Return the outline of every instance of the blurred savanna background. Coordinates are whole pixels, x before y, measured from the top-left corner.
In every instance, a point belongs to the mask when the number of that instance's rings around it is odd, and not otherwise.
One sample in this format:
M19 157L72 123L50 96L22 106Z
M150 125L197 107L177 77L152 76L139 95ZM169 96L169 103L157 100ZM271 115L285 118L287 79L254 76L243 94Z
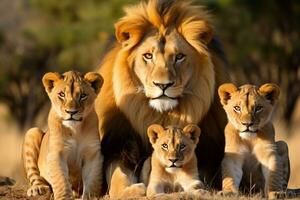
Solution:
M23 134L29 127L38 126L45 129L47 116L50 105L41 83L41 79L44 73L50 71L62 72L73 69L85 72L95 69L100 62L103 54L114 39L114 23L123 13L122 8L126 5L138 2L137 0L86 0L82 1L70 0L0 0L0 176L10 177L22 183L23 179L20 161L20 154ZM299 99L300 89L300 1L287 0L283 1L262 0L197 0L194 2L204 5L213 15L215 34L222 43L228 62L228 71L234 83L238 84L251 83L259 85L268 82L274 82L281 86L282 92L274 121L277 135L277 139L282 139L288 142L290 151L291 169L290 187L300 187L300 103Z

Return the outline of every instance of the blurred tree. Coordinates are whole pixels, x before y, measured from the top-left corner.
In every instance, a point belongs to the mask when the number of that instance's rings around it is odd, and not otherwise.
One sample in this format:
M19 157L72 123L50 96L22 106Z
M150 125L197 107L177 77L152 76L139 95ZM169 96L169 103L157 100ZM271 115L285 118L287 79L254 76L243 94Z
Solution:
M42 87L41 79L44 73L48 71L55 71L62 72L72 69L76 69L84 72L95 69L100 58L101 52L113 31L113 23L122 13L122 8L123 4L130 3L134 0L116 1L92 0L82 1L66 0L62 1L56 0L31 0L17 1L3 0L0 4L1 13L4 17L0 19L0 101L5 103L9 108L14 118L22 131L30 126L36 125L37 118L44 109L49 107L49 102L45 93Z
M217 32L223 41L230 65L230 73L234 81L238 84L251 83L259 85L268 82L274 82L280 85L282 93L280 99L280 111L289 125L300 93L300 28L299 24L300 18L300 1L286 0L288 1L258 0L213 0L206 2L211 11L215 13Z
M84 72L95 68L99 62L104 48L113 34L115 20L121 16L123 5L134 3L139 0L87 0L83 1L69 0L26 0L20 1L0 0L0 101L6 103L10 109L13 117L22 129L35 125L37 116L50 106L42 86L41 79L43 74L48 71L56 71L61 72L72 69L77 69ZM282 89L280 108L285 119L289 122L293 113L300 91L299 83L300 43L299 37L300 1L246 0L198 0L198 2L207 6L215 17L216 32L223 42L230 65L229 69L234 82L241 84L248 82L260 85L266 82L274 82L279 84Z

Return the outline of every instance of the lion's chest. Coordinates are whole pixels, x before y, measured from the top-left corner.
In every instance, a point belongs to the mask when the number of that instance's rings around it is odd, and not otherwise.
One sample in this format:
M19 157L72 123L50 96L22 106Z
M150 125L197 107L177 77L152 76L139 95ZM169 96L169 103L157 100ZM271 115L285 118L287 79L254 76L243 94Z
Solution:
M67 162L69 170L69 171L71 178L73 174L77 174L77 177L80 173L81 174L83 163L83 153L82 151L84 147L84 145L80 143L81 142L73 138L68 138L70 139L66 139L64 143L65 149L68 155L67 156Z
M253 172L257 170L259 166L259 163L256 157L252 152L249 152L244 154L244 161L243 165L244 171Z
M187 182L183 179L185 172L183 172L181 168L166 168L164 172L164 173L159 176L161 180L162 184L161 185L163 186L164 190L165 193L180 192L184 191L184 186L186 183Z

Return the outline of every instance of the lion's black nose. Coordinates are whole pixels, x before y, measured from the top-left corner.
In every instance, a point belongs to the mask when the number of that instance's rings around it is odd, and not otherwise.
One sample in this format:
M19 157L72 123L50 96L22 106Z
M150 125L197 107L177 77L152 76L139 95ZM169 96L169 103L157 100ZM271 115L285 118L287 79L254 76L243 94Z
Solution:
M242 124L243 125L247 127L249 127L253 125L255 123L251 122L241 122Z
M168 159L173 163L174 163L179 160L177 159Z
M79 112L77 111L79 110L65 110L65 112L71 115L73 115Z
M162 90L166 90L167 88L172 86L173 84L174 86L174 82L170 82L165 84L154 82L153 83L154 85L162 89Z

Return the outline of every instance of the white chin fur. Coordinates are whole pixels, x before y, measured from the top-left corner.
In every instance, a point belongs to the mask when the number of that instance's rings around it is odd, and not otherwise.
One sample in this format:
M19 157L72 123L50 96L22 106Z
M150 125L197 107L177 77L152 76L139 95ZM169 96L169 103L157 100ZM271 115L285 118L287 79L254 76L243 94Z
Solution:
M171 173L175 173L180 170L180 168L174 167L168 167L164 169L167 171L167 172L173 174Z
M242 139L252 139L256 137L258 135L256 133L250 132L240 132L239 134Z
M149 101L150 106L156 110L160 112L162 112L166 111L171 110L177 106L178 104L178 100L172 99L153 99Z
M80 121L69 121L65 120L61 123L66 127L69 128L73 133L77 133L75 132L79 131L80 127L80 123L81 125Z

